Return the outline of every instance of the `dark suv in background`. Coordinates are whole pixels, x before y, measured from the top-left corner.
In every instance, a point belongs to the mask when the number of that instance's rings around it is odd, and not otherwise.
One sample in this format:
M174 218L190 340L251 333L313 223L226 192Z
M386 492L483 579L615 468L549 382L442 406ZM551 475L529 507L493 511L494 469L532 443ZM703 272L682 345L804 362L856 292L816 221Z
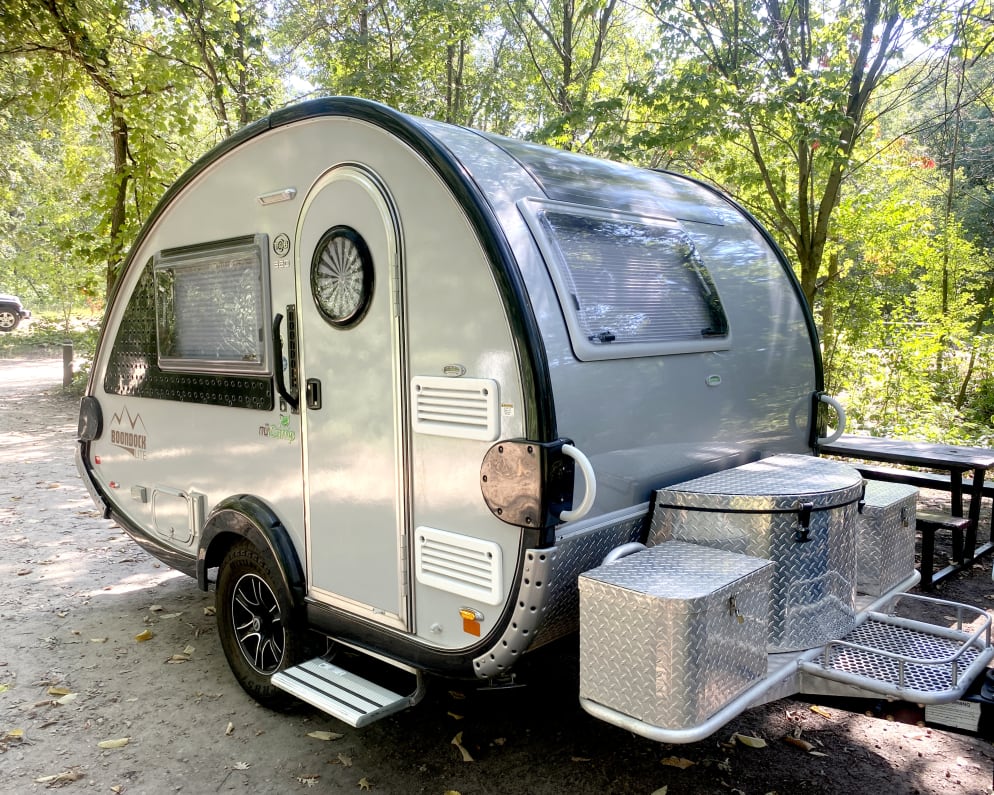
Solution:
M20 322L31 317L31 312L23 307L19 298L12 295L0 293L0 332L7 332L15 330Z

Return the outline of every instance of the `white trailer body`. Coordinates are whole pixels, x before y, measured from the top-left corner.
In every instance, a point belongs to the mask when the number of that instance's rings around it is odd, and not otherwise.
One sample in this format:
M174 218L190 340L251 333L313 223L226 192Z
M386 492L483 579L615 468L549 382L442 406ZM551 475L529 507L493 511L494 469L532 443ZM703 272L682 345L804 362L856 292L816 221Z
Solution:
M729 199L693 180L566 153L404 115L365 100L338 98L303 103L250 125L196 163L165 196L135 241L110 301L80 418L79 467L96 500L142 547L206 587L216 568L222 645L241 685L261 702L277 706L287 690L358 726L420 697L394 695L322 659L303 663L305 636L318 635L407 669L490 679L506 675L522 653L579 627L577 579L618 547L647 541L653 494L664 487L774 456L817 452L814 418L822 392L821 362L813 320L786 260L760 226ZM674 742L718 726L703 727L656 728ZM734 709L762 700L764 689Z

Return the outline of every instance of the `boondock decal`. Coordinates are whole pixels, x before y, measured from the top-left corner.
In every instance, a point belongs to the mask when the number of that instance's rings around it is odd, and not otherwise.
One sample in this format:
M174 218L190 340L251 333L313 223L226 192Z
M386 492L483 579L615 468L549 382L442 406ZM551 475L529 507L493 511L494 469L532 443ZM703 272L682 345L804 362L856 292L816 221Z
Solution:
M110 428L111 442L114 446L126 451L135 459L144 460L147 456L147 432L140 414L131 415L126 406L122 412L113 414Z

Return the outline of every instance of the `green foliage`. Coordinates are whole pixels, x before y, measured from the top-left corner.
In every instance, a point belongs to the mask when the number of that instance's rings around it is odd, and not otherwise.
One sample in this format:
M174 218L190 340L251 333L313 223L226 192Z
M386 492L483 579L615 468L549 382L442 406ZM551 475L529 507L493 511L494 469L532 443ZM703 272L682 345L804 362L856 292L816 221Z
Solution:
M0 335L0 352L77 332L74 317L99 307L128 246L169 185L204 152L233 131L294 99L314 94L358 95L408 112L590 153L689 172L727 190L763 222L787 251L821 323L829 389L844 396L856 425L876 432L960 441L987 439L994 414L994 345L988 337L994 310L994 268L988 265L994 242L994 170L991 166L994 80L989 7L973 0L942 4L934 0L783 5L774 1L682 0L644 7L612 0L525 2L521 0L394 0L373 4L351 0L78 0L72 3L7 0L0 11L0 288L20 293L32 308L55 312L13 335Z

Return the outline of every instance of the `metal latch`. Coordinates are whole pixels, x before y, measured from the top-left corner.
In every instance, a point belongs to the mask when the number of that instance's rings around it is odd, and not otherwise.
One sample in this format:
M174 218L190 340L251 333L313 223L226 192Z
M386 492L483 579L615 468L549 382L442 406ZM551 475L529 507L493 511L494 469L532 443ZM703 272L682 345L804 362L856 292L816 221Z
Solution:
M733 594L728 601L728 607L729 615L734 617L740 624L744 623L744 616L737 610L736 598Z
M809 502L805 502L799 506L798 511L799 526L795 533L795 542L800 543L806 543L811 540L809 536L811 514L814 508L813 504Z

